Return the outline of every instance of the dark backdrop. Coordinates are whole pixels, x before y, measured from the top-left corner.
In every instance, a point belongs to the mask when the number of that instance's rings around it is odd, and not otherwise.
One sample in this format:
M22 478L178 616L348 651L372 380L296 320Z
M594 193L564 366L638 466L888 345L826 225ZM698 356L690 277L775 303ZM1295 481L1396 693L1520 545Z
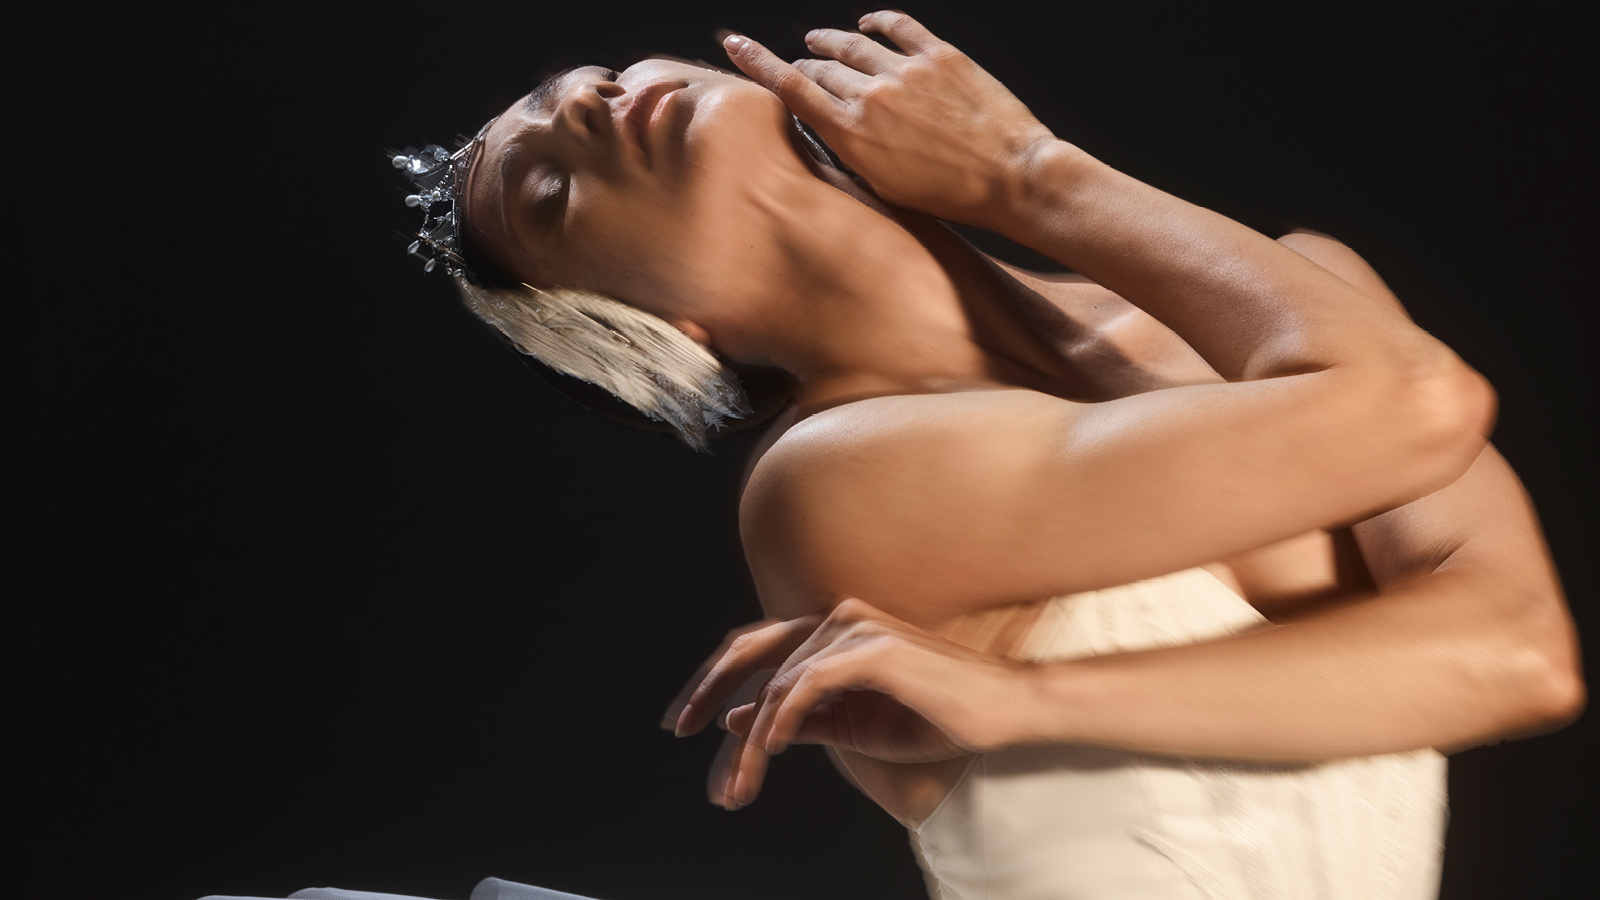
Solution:
M13 215L9 341L17 579L5 657L14 697L7 743L23 751L6 804L28 835L10 870L24 897L190 899L209 892L273 894L324 884L456 898L488 874L612 898L914 898L920 885L900 828L835 778L818 752L789 753L755 807L729 815L701 799L713 738L676 741L655 728L664 703L724 629L758 615L733 528L735 480L749 440L727 440L709 457L598 422L535 381L459 308L443 276L424 277L401 253L412 219L382 149L469 134L547 69L588 60L623 66L651 50L719 60L713 29L733 26L794 57L809 26L849 26L866 7L850 5L391 3L155 4L111 13L57 3L7 23L12 95L7 136ZM1366 256L1427 326L1494 380L1504 404L1495 437L1538 503L1579 621L1594 630L1592 171L1589 23L1572 3L1481 13L1283 4L1240 12L1209 5L1058 4L1042 15L1015 5L927 2L910 9L1008 83L1056 132L1127 172L1270 233L1301 224L1336 234ZM1558 734L1455 756L1446 898L1552 896L1594 841L1593 716Z

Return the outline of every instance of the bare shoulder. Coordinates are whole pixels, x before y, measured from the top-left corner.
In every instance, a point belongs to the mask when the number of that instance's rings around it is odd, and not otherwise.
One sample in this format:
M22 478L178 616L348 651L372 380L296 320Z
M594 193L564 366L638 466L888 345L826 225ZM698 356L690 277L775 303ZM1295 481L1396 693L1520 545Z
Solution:
M840 405L792 424L764 453L753 469L746 497L747 503L773 491L794 487L794 478L877 479L914 467L970 466L978 462L1001 463L991 456L1015 457L1030 453L1010 438L1047 420L1056 426L1083 405L1034 391L1019 389L995 389L871 398ZM981 457L950 458L953 450L984 451Z
M789 466L839 462L855 458L850 451L895 449L910 453L930 440L989 441L993 430L1024 426L1039 416L1067 416L1084 405L1032 390L998 388L994 389L879 397L842 404L795 423L774 444L760 465Z
M1054 442L1042 438L1047 432L1059 433L1082 405L1027 390L997 390L876 398L846 404L808 418L787 430L756 463L741 500L741 533L764 606L774 615L799 616L855 595L894 614L925 625L969 611L974 602L987 605L1038 598L1014 596L995 574L984 545L1000 546L1028 526L1025 500L1039 470L1050 465ZM957 546L969 549L955 558L945 551Z
M1357 521L1390 504L1372 467L1351 470L1348 481L1330 480L1323 469L1299 464L1308 448L1326 449L1329 461L1358 443L1385 441L1392 464L1422 467L1435 444L1399 447L1366 425L1366 409L1330 402L1344 396L1337 381L1316 374L1227 385L1214 374L1149 363L1159 355L1112 326L1112 320L1138 320L1096 285L1062 283L1082 295L1051 301L1078 330L1063 337L1064 351L1086 370L1132 373L1093 402L1075 402L1032 391L1007 389L878 398L849 403L799 421L776 438L754 466L741 500L741 535L762 601L773 616L804 616L853 595L925 629L985 609L1121 584L1223 559L1317 528ZM1330 253L1340 248L1307 238L1308 251Z

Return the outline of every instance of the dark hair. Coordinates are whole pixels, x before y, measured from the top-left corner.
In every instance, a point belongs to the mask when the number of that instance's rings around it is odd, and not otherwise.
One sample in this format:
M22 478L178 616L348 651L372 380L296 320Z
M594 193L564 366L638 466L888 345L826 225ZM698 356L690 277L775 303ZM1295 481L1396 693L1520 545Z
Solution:
M457 203L458 226L457 251L461 258L464 276L479 286L514 289L522 285L522 280L500 264L484 249L482 236L466 215L465 203Z

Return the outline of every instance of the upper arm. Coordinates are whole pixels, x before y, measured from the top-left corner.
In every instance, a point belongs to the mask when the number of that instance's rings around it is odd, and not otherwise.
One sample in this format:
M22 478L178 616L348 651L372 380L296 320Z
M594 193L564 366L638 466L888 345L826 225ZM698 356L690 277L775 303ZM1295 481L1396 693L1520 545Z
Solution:
M1519 684L1530 710L1527 725L1541 730L1570 721L1583 707L1585 694L1576 631L1532 506L1517 477L1493 447L1486 447L1469 471L1450 486L1407 505L1360 523L1352 529L1381 593L1391 593L1413 581L1420 586L1436 573L1451 585L1447 606L1439 609L1436 626L1442 634L1462 636L1459 648L1444 645L1444 650L1485 656L1481 667L1495 678L1490 688ZM1493 635L1492 643L1472 642L1477 634Z
M844 596L856 596L920 625L969 610L1127 583L1208 562L1334 522L1356 520L1408 498L1390 496L1396 473L1363 464L1379 446L1401 466L1406 455L1394 446L1404 441L1374 424L1375 433L1357 433L1339 392L1324 392L1321 372L1236 384L1191 385L1094 404L1076 404L1028 391L885 397L833 409L793 428L756 467L742 503L742 535L764 602L775 615L799 615Z
M1376 585L1382 590L1445 568L1475 568L1558 597L1560 592L1542 534L1530 501L1514 472L1492 446L1486 446L1469 470L1454 483L1434 493L1355 525L1353 530Z
M1355 526L1354 533L1377 585L1386 587L1432 571L1447 563L1513 568L1520 571L1522 580L1541 583L1558 591L1532 505L1515 473L1491 445L1486 447L1460 479L1440 491ZM1278 240L1371 296L1384 300L1404 313L1403 305L1377 274L1357 253L1331 237L1301 230Z
M1576 633L1531 500L1513 470L1492 446L1486 446L1461 478L1437 492L1354 525L1351 530L1377 588L1386 592L1433 573L1449 571L1456 576L1455 615L1491 619L1509 647L1519 647L1533 668L1553 674L1554 695L1570 700L1574 692L1581 698ZM1405 309L1376 273L1356 252L1329 237L1302 231L1279 240L1365 292Z

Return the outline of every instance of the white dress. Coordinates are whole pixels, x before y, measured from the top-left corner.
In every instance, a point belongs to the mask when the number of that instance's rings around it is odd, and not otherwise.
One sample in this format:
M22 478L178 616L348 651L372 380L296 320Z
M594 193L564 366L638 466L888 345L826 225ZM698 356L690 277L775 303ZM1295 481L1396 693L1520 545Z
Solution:
M978 756L934 813L910 834L934 900L1386 900L1431 900L1436 897L1445 817L1445 759L1432 750L1297 766L1201 762L1077 746L1017 747ZM1026 639L1021 656L1045 662L1194 642L1253 626L1264 619L1233 591L1204 570L1194 569L1136 584L1053 599Z

